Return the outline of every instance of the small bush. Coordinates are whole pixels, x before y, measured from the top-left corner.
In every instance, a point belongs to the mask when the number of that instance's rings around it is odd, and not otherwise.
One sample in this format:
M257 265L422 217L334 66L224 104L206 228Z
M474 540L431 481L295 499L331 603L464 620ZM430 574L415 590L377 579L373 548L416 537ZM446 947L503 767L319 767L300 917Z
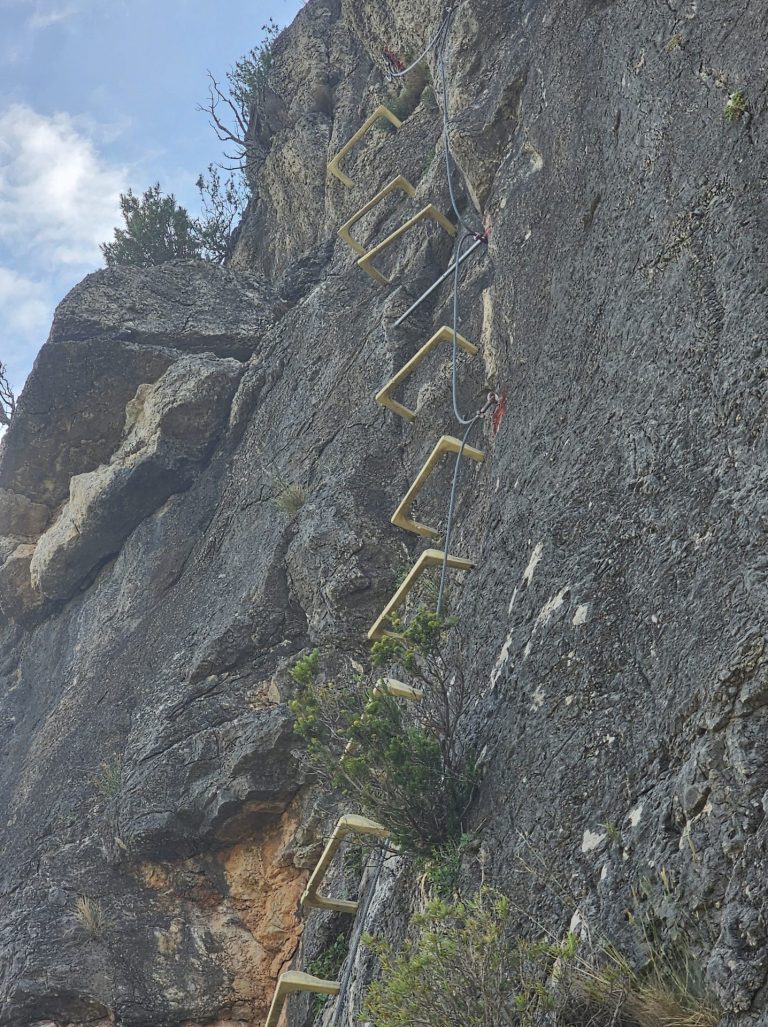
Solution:
M234 227L241 218L247 203L247 188L242 174L230 174L223 180L219 168L213 164L209 164L207 175L201 173L195 183L200 195L202 215L195 223L202 258L220 264L226 259L232 246Z
M271 17L262 28L265 34L263 42L236 61L234 67L226 74L227 84L221 83L209 72L209 97L197 109L206 114L217 138L228 147L224 154L227 164L217 166L230 171L246 172L258 147L251 127L257 106L263 103L267 94L268 80L273 63L275 42L280 32L279 27ZM236 161L234 166L229 161Z
M675 33L668 41L665 48L668 53L673 52L681 47L683 40L681 33Z
M423 1027L465 1027L472 1024L495 1027L603 1027L716 1027L721 1015L703 982L700 965L680 943L679 935L655 940L645 962L637 970L617 948L605 940L590 946L569 932L563 941L520 938L513 933L509 899L483 886L470 901L433 901L410 921L410 937L400 951L380 939L365 938L381 960L381 979L370 987L363 1014L378 1027L404 1027L417 1023ZM540 933L540 927L530 918L530 927Z
M435 91L432 85L427 85L424 89L421 98L421 102L428 111L437 111L438 105Z
M122 766L119 760L116 758L110 761L105 761L101 763L99 773L96 779L96 783L99 790L103 795L109 798L114 798L120 793L122 786Z
M470 833L463 833L459 839L452 839L440 846L434 848L430 855L421 859L418 864L418 868L434 895L439 898L448 899L453 897L458 887L463 855L467 849L475 841L475 836Z
M248 118L252 105L263 98L269 73L273 64L273 54L274 44L281 30L279 25L270 17L266 24L262 25L262 30L265 34L264 41L235 62L234 67L227 74L231 98L237 106L244 120Z
M325 980L337 980L348 952L350 930L340 934L321 951L317 957L308 964L307 973ZM313 1004L313 1011L315 1016L319 1015L330 996L317 993L314 997Z
M741 89L730 94L723 111L723 117L728 123L732 123L741 119L748 108L748 101L746 95Z
M315 680L319 672L319 657L317 649L313 651L305 656L298 659L293 665L290 671L290 675L294 681L296 683L304 688L310 688Z
M461 835L463 819L473 795L476 779L474 754L460 739L459 724L469 705L469 691L459 670L448 666L443 651L448 624L429 611L420 611L399 638L388 638L373 645L370 672L353 676L343 683L317 681L317 665L305 657L293 667L293 679L301 688L289 705L295 716L295 730L307 743L308 760L321 779L355 802L365 813L388 827L396 844L418 855L430 855L436 846ZM372 692L379 677L403 675L424 693L420 703L410 703Z
M510 905L505 896L484 887L470 901L449 903L436 899L410 921L416 935L397 952L387 942L366 937L365 942L378 954L383 978L371 984L362 1013L378 1027L404 1027L413 1023L428 1027L467 1027L472 1024L487 1027L531 1027L542 1022L541 1016L555 1008L554 996L547 985L557 962L573 958L577 939L570 934L562 945L511 939L509 935Z
M424 177L429 174L434 164L437 153L436 147L425 158L423 165L422 164L421 176Z
M384 102L389 110L401 121L405 121L417 108L426 89L427 77L427 68L422 64L415 67L404 79L404 84L397 96L389 98ZM381 118L376 122L376 127L385 131L394 131L394 127L386 118Z
M202 248L197 223L183 206L177 204L173 194L163 195L158 182L151 186L140 196L135 195L130 188L126 194L120 194L120 203L125 229L115 228L113 241L102 244L100 248L107 266L130 266L149 267L177 258L202 258Z
M16 400L15 395L10 383L6 366L1 360L0 362L0 426L7 426L10 424L16 408Z
M75 914L76 918L83 928L92 936L98 936L102 934L106 924L106 919L101 906L99 902L87 896L80 896L76 901Z

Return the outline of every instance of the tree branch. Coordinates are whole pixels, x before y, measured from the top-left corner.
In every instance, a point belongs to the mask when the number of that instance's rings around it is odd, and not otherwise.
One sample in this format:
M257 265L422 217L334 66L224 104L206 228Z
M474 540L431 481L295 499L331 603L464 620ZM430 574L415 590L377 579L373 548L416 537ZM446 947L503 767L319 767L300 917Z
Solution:
M0 361L0 425L8 426L15 412L16 406L16 399L8 379L6 366Z

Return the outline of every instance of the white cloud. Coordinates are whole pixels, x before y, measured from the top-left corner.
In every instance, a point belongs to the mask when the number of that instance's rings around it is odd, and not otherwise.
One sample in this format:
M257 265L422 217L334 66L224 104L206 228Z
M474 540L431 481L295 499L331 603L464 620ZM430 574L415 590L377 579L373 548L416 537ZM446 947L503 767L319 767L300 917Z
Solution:
M47 28L52 25L69 19L81 12L81 5L70 0L24 0L0 0L0 10L18 8L31 10L31 14L26 18L25 26L33 31Z
M19 393L34 356L48 333L56 298L55 287L48 279L38 280L6 267L0 266L0 360L7 368L10 382L15 391Z
M111 237L113 228L120 223L119 193L127 187L127 169L108 164L98 153L93 141L69 114L41 115L26 105L16 104L0 112L0 244L6 251L40 267L61 269L65 266L95 267L102 263L98 245Z
M110 239L114 228L121 223L119 193L127 191L128 170L110 163L98 152L98 129L65 113L44 116L24 104L0 108L0 360L8 366L13 385L19 389L37 350L46 337L56 302L84 273L103 265L99 244Z
M50 297L48 289L44 284L22 275L11 269L0 266L0 321L2 321L4 332L12 332L27 336L44 331L50 318Z
M33 12L27 22L28 27L33 30L38 30L47 28L53 25L69 19L81 12L76 5L68 4L61 6L53 6L36 4Z

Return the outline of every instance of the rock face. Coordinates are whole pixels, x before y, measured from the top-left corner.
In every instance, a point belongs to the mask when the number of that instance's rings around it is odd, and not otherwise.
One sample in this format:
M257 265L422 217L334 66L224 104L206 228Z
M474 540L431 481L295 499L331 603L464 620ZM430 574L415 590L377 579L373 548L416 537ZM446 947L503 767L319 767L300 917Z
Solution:
M107 464L70 479L70 495L54 523L39 539L30 565L31 585L45 596L63 600L72 594L84 577L107 558L117 553L131 532L172 495L188 488L229 416L230 404L242 370L237 361L206 356L181 358L153 385L141 385L126 408L126 423L123 440Z
M325 176L326 163L380 101L405 103L379 70L381 48L417 53L441 22L442 5L311 0L276 44L269 87L251 125L253 197L229 268L180 262L153 269L97 272L64 299L0 452L0 1026L121 1024L128 1027L260 1024L277 974L296 951L304 925L295 905L327 821L313 814L286 708L291 657L312 646L359 659L368 629L423 544L388 521L439 435L459 432L451 417L449 352L437 350L401 388L413 426L374 404L373 394L452 314L447 285L396 330L392 323L447 266L453 242L433 224L411 232L380 263L394 285L383 289L362 272L335 230L397 173L416 186L414 201L387 201L354 226L355 237L372 246L428 202L450 212L441 140L443 99L435 59L400 131L373 130L344 163L353 188ZM674 909L702 927L697 952L730 1027L763 1024L768 981L766 712L768 708L767 399L764 68L768 4L663 3L467 0L459 6L447 46L448 108L459 208L475 227L491 223L489 243L466 263L461 286L462 332L481 352L460 362L461 409L481 407L489 384L508 393L498 433L486 422L473 439L487 459L464 469L452 550L478 564L456 589L456 656L478 691L472 731L486 754L485 776L471 825L481 831L488 880L515 890L554 933L566 930L571 914L547 886L520 884L519 859L544 858L551 881L566 882L593 928L621 937L632 888L664 869ZM451 469L446 463L420 496L419 519L444 529ZM396 925L405 907L395 875L380 884L369 926ZM353 1025L369 966L363 953L342 1022ZM297 967L317 953L319 920L309 917ZM748 112L730 124L722 115L730 93L746 95ZM307 1002L290 1007L291 1027L312 1023Z

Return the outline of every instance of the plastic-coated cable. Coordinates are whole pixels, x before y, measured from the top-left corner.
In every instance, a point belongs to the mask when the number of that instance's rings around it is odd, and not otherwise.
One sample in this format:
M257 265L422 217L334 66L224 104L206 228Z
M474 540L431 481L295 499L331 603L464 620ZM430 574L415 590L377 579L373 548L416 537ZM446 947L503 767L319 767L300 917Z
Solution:
M473 235L477 238L480 233L474 230L464 219L458 207L453 186L453 173L452 162L455 163L449 142L450 123L448 105L448 94L446 56L447 43L450 27L456 8L447 15L445 28L438 56L438 61L443 99L443 137L446 166L447 181L452 208L459 223L465 231Z
M439 41L441 35L447 27L458 4L457 2L446 14L440 26L435 34L419 57L418 57L406 68L400 71L388 70L388 77L392 79L400 78L406 75L416 67L431 51Z
M448 557L450 550L450 542L452 533L457 487L463 453L471 433L476 424L480 421L482 415L478 412L469 422L462 438L460 448L456 458L449 503L444 548L444 556L442 564L436 612L440 616L442 612L448 565Z
M455 215L465 231L478 235L464 220L458 208L453 187L451 161L455 161L451 152L449 140L449 129L447 75L445 54L448 35L453 18L462 0L458 0L447 11L437 31L421 54L407 67L400 71L389 70L388 74L389 78L394 79L402 78L411 71L439 44L438 62L443 98L443 134L449 192L452 206Z
M471 228L459 211L453 186L452 156L449 139L450 125L448 109L448 99L446 47L451 21L455 12L455 7L447 16L438 58L443 98L443 134L448 188L452 207L461 229L457 242L454 261L452 319L452 366L451 385L453 413L458 423L466 429L456 459L448 510L437 606L437 615L442 613L455 508L457 487L463 453L471 431L481 418L481 412L470 418L463 417L458 404L458 348L457 335L459 323L459 275L460 261L466 240L470 238L478 239L481 235Z
M351 938L343 974L340 983L340 988L330 1027L338 1027L351 977L355 957L357 953L370 906L381 872L387 850L387 841L379 849L377 861L364 898L356 919L356 924Z
M473 422L474 418L467 418L463 417L458 405L458 348L457 335L459 324L459 282L460 260L465 242L473 237L467 233L461 233L457 242L453 281L452 324L452 395L453 415L460 425L465 426Z

